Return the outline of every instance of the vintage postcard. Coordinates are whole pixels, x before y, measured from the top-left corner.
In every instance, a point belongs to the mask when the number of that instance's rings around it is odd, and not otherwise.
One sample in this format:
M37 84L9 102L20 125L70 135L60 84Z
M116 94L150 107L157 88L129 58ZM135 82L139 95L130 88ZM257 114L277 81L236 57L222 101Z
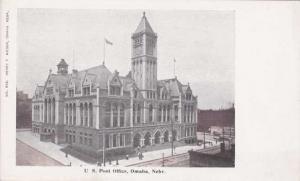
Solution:
M157 8L135 8L134 4L128 8L121 8L122 3L113 8L109 5L102 9L99 2L97 8L85 7L47 7L22 5L3 12L1 22L5 28L1 28L4 48L1 74L4 82L1 89L1 128L1 147L5 145L5 131L12 135L7 142L9 146L1 151L1 158L5 157L8 165L1 161L1 170L4 180L47 180L74 180L129 179L133 177L144 179L167 177L174 180L195 179L201 175L207 180L219 180L226 171L226 180L238 180L252 168L251 158L259 159L255 153L264 142L248 148L249 140L263 141L266 132L262 133L254 126L245 126L253 124L251 112L260 106L245 110L247 103L255 104L256 97L248 95L253 93L257 96L256 87L245 87L245 82L255 83L244 70L248 70L249 59L242 64L240 53L246 51L240 47L244 44L251 43L251 37L241 36L246 23L247 15L256 12L261 15L266 8L257 9L234 2L232 7L225 3L213 4L197 4L198 9L183 3L181 7L165 8L164 4L157 4ZM290 159L294 160L291 172L284 170L278 179L289 172L292 181L300 177L293 170L299 168L299 155L291 151ZM267 18L275 16L276 11L286 13L284 17L289 20L289 12L296 18L295 9L288 5L281 9L273 5ZM268 180L275 177L261 174L257 180ZM35 175L25 174L30 170L35 170ZM299 150L299 143L294 143L295 150ZM267 21L267 26L273 27L273 22ZM269 163L270 156L266 160L257 163ZM261 31L249 28L251 33ZM249 138L249 128L253 137ZM251 74L257 74L254 69ZM277 162L283 162L282 157Z

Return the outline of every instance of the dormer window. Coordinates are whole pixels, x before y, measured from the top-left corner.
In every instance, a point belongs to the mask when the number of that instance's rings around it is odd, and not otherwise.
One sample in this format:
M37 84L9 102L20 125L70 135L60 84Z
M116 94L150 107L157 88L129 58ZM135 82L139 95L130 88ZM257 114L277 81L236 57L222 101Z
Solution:
M190 93L186 93L186 100L192 100L192 94Z
M69 89L68 91L69 97L74 97L74 89Z
M117 86L110 86L110 95L121 95L121 88Z
M90 95L90 87L83 87L83 95L86 96Z
M137 98L137 92L138 91L134 90L134 98Z

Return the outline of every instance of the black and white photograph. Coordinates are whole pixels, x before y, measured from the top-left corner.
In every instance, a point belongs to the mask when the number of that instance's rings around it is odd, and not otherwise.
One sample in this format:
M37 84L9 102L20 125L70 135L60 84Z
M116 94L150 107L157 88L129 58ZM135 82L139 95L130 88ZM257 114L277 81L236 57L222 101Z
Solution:
M115 166L154 167L234 167L235 155L234 60L234 11L202 11L86 10L20 9L18 13L17 87L16 164L21 165L52 166L50 165L73 166L97 165L102 167Z
M221 181L300 181L300 175L300 47L300 1L248 1L150 0L1 0L0 8L0 180L7 181L107 181L133 181L137 180L154 181Z

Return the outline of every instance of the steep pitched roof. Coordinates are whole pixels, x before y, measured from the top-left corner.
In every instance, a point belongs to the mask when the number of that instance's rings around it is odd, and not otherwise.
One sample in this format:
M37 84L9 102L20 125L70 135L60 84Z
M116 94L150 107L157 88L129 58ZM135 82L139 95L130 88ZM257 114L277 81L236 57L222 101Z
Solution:
M51 85L55 87L59 92L65 92L66 87L67 89L68 82L70 75L66 74L67 75L57 74L50 74L48 77L47 81L44 87L44 91L45 89L48 85L52 86Z
M68 65L65 61L64 59L60 59L62 60L59 62L60 63L56 65L58 66L68 66Z
M154 32L150 25L150 24L147 19L145 15L145 11L143 14L143 16L138 26L137 27L137 28L134 33L138 33L142 32L153 33L154 35Z
M107 88L107 82L110 77L112 74L106 67L105 65L100 65L94 67L73 73L70 80L75 82L75 85L76 91L80 91L81 85L86 77L91 77L92 81L92 85L95 87L99 86L99 87L103 89Z

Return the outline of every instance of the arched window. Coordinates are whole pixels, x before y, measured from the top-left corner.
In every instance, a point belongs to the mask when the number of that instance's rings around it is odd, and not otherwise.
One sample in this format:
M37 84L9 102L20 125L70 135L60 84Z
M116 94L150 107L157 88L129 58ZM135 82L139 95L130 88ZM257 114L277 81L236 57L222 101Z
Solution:
M170 105L168 105L167 108L167 119L168 123L170 120L170 114L171 108L170 110Z
M137 105L133 104L133 124L135 124L135 120L136 121L135 119L136 113L136 107L135 106Z
M191 107L191 122L193 122L193 116L194 112L193 109L194 109L192 105Z
M161 118L162 107L163 106L159 105L158 114L158 122L161 122L161 120L162 116Z
M65 112L65 114L66 118L65 116L66 120L66 125L68 125L68 120L69 122L68 117L69 112L68 114L69 111L68 108L68 104L66 104L65 109L66 114Z
M76 105L77 104L73 103L73 125L76 125Z
M86 102L84 105L84 126L88 126L88 106Z
M69 125L73 124L72 123L72 104L69 104Z
M178 105L175 105L174 107L175 121L178 121Z
M151 103L149 106L149 122L152 122L153 120L153 107Z
M185 104L184 109L184 122L186 122L186 116L187 112L186 114L187 110L187 106Z
M111 105L108 101L105 106L105 127L110 127L111 113Z
M118 125L118 106L115 102L115 104L113 104L113 111L112 109L113 113L113 127L117 127Z
M137 123L140 123L141 113L141 108L140 104L137 104Z
M83 126L83 118L84 120L83 115L83 105L84 104L80 103L80 125Z
M93 108L92 103L89 103L89 127L93 127Z
M123 102L120 106L120 127L124 127L125 125L124 121L125 119L125 111L124 113L125 110Z

